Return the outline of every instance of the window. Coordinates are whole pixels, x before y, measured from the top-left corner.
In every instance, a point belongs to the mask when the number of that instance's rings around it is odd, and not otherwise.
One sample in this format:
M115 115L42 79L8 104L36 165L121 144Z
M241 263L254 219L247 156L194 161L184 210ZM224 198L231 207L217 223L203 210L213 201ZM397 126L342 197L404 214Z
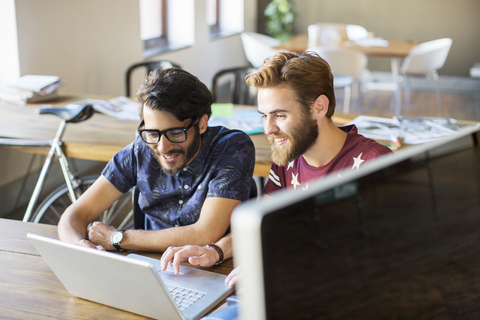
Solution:
M144 52L147 53L151 51L158 50L157 48L168 44L167 0L140 0L140 24L141 38L144 42Z
M244 0L207 0L207 22L210 28L210 36L212 39L229 36L243 31L244 15Z
M207 22L210 28L210 32L212 35L217 33L220 32L220 0L207 0Z
M20 70L19 59L18 44L17 27L15 7L15 0L5 0L0 2L0 43L2 44L2 48L0 51L0 87L16 80L20 77Z
M144 47L143 57L147 58L170 51L176 50L190 46L194 44L195 30L194 21L195 23L195 4L194 0L140 0L140 20L141 38L144 43Z

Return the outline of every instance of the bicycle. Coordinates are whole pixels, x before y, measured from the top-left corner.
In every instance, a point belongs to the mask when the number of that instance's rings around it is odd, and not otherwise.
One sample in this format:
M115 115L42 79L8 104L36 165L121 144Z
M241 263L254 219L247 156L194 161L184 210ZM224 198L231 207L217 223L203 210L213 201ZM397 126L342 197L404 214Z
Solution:
M39 109L39 114L54 114L62 119L55 136L53 140L18 139L8 138L0 138L0 145L7 146L34 147L40 147L49 148L48 154L41 170L36 184L23 218L24 222L44 223L56 225L66 208L71 204L96 181L99 175L91 175L83 177L78 177L71 172L69 161L62 149L62 138L66 128L66 123L76 123L85 121L92 117L95 111L92 105L87 104L74 108L65 108L43 107ZM134 224L132 198L132 190L123 195L107 210L100 215L96 220L113 226L122 230L133 228ZM53 160L55 154L58 159L65 180L65 184L59 187L45 197L37 208L34 207L38 201Z

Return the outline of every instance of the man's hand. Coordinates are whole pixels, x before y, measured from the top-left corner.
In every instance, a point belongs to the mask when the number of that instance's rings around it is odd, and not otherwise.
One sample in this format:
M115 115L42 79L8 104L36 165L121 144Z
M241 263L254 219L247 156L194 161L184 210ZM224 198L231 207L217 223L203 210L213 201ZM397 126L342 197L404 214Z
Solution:
M117 250L113 246L110 239L112 233L116 231L117 229L113 227L100 222L94 222L89 229L88 234L90 242L97 246L100 246L107 250Z
M91 248L96 249L103 251L107 251L100 245L96 246L90 241L85 239L82 239L78 244L78 245Z
M238 267L237 267L231 271L225 280L225 283L231 287L236 284L237 281L241 271L240 266Z
M161 257L161 264L160 266L162 271L166 270L168 263L172 263L172 266L175 274L179 273L180 262L189 261L187 262L193 265L199 265L203 267L211 267L219 260L219 256L215 249L211 248L204 247L191 245L179 247L168 247Z

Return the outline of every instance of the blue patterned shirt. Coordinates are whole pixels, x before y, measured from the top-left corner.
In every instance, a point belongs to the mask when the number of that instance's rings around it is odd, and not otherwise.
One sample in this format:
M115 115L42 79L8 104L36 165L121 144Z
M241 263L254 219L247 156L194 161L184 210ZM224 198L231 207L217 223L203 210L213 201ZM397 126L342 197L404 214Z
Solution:
M199 152L190 164L173 176L164 173L149 147L137 136L134 142L117 153L109 162L102 173L118 190L124 193L136 185L139 191L138 203L141 210L145 215L145 230L156 230L193 224L198 220L205 199L209 197L219 197L243 201L248 200L255 161L255 152L253 143L249 137L243 132L222 127L208 127L207 131L202 134L201 147Z

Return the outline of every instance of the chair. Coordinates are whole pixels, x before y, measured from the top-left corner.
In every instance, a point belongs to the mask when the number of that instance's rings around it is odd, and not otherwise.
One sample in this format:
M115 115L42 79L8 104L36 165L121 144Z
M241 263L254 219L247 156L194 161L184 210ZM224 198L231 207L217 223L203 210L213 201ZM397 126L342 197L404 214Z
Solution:
M258 68L262 66L265 59L270 57L281 50L274 49L274 47L278 46L282 43L280 41L271 37L261 34L253 32L243 32L241 35L242 42L247 60L251 63L254 68Z
M126 72L126 76L125 80L126 86L126 96L130 98L130 88L131 78L133 71L139 68L146 68L146 74L148 74L152 71L159 68L162 69L173 68L171 67L181 68L180 66L176 64L169 61L163 60L159 61L148 61L137 63L129 67Z
M308 39L309 47L312 47L322 45L334 45L348 40L355 41L364 38L368 37L368 31L364 27L357 25L346 24L338 23L316 23L308 26Z
M368 60L365 54L359 51L332 47L314 47L307 50L309 51L313 51L319 54L322 58L326 60L330 66L334 77L334 88L344 88L344 105L343 112L349 114L352 87L355 83L357 91L360 95L360 90L358 90L358 81L363 70L366 68Z
M346 30L347 36L349 40L354 41L368 37L368 33L367 29L361 26L357 25L352 25L350 24L346 26Z
M407 76L416 75L423 75L427 77L427 79L433 79L435 86L437 112L440 116L442 109L440 91L438 84L438 75L437 70L443 67L452 44L452 39L448 38L444 38L422 43L412 48L409 54L405 59L401 67L400 72L403 77L399 77L399 81L405 79L404 86L405 104L408 105L410 97L410 87L408 83Z
M250 67L239 67L237 68L225 69L216 73L213 79L212 91L214 102L219 103L229 103L247 105L256 105L257 89L254 87L247 86L245 80L246 75L257 70L257 69Z

